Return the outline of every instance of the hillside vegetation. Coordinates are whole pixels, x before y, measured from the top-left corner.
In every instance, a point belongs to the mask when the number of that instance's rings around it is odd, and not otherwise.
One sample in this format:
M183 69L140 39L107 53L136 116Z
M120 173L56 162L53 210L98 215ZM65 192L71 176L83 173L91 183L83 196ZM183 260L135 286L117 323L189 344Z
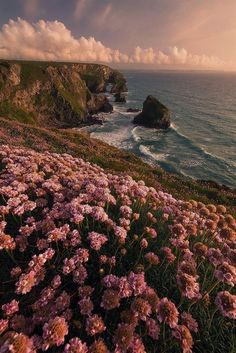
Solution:
M236 191L212 182L202 182L171 174L146 163L133 154L118 149L75 129L65 128L91 123L91 114L109 108L106 97L102 93L111 83L111 92L123 92L126 88L125 78L116 71L101 65L54 63L0 62L0 278L0 353L129 353L236 353L235 329L236 309Z
M11 145L2 147L0 151L0 267L0 352L15 353L40 353L45 351L52 353L234 353L236 346L235 337L236 301L235 288L236 280L235 259L236 221L223 206L206 205L195 201L186 202L158 189L146 186L143 180L135 181L131 176L107 172L98 166L67 154L41 153Z
M226 187L222 187L212 182L201 182L173 174L168 173L159 168L151 166L133 154L118 149L99 140L91 138L87 134L71 129L47 129L14 122L4 118L0 118L0 144L6 144L11 143L12 145L29 147L39 151L47 151L59 153L68 153L74 156L81 157L89 161L97 164L105 169L132 175L136 179L143 179L148 185L163 189L182 199L188 200L193 199L207 203L223 204L229 207L232 212L236 214L236 192Z

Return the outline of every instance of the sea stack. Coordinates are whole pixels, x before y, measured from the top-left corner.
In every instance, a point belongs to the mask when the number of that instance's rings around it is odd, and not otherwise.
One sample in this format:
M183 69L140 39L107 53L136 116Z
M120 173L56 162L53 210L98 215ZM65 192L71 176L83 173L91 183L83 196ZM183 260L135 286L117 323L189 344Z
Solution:
M134 124L141 125L149 128L164 129L168 129L170 126L170 119L171 115L169 109L160 102L154 97L150 95L149 95L143 104L143 108L141 113L136 116L133 121Z

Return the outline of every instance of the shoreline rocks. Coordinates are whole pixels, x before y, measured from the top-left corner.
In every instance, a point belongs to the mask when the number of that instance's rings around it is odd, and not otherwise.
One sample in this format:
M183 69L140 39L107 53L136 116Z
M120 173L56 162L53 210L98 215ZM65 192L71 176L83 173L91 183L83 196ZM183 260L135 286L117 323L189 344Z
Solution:
M102 112L103 113L112 113L113 111L113 107L106 96L101 94L99 95L93 95L91 101L92 102L88 102L88 110L91 116L92 115Z
M136 116L133 120L134 125L135 124L140 125L150 128L163 129L168 129L170 126L170 122L171 114L168 108L160 102L154 97L150 95L149 95L143 104L143 108L141 113Z
M117 92L114 96L116 104L117 103L126 103L126 98L124 93L120 92L118 94Z

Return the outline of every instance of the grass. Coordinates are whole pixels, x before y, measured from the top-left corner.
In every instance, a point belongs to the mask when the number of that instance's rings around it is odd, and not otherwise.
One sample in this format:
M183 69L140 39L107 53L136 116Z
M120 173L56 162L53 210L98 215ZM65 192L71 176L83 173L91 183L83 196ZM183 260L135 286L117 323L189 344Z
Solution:
M70 104L73 110L74 111L78 114L79 118L84 112L84 111L83 107L80 104L78 98L78 96L70 91L64 87L62 88L58 88L58 91L60 94L65 100L67 102Z
M46 82L49 78L45 65L36 63L30 63L22 62L21 65L21 80L20 85L22 88L26 88L30 86L33 83L37 81Z
M27 112L24 110L11 103L8 101L4 101L0 103L0 115L7 116L9 119L16 120L23 123L35 125L36 123L35 119L32 113Z

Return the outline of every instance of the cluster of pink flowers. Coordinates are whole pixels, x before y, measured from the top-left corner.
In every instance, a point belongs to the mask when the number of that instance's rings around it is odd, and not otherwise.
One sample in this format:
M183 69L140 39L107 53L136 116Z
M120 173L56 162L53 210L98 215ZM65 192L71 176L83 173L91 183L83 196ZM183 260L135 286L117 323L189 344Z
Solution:
M236 297L234 290L236 279L236 223L234 217L228 214L224 206L205 205L199 202L177 200L169 194L145 185L144 181L136 181L128 175L107 173L101 168L66 154L40 153L21 148L2 146L0 152L0 251L1 259L0 334L0 352L34 353L43 351L69 353L141 353L152 351L156 344L161 352L166 339L185 353L189 353L193 350L195 335L204 336L203 316L199 321L199 312L209 319L209 310L218 312L212 319L219 317L229 326L229 321L236 318Z

